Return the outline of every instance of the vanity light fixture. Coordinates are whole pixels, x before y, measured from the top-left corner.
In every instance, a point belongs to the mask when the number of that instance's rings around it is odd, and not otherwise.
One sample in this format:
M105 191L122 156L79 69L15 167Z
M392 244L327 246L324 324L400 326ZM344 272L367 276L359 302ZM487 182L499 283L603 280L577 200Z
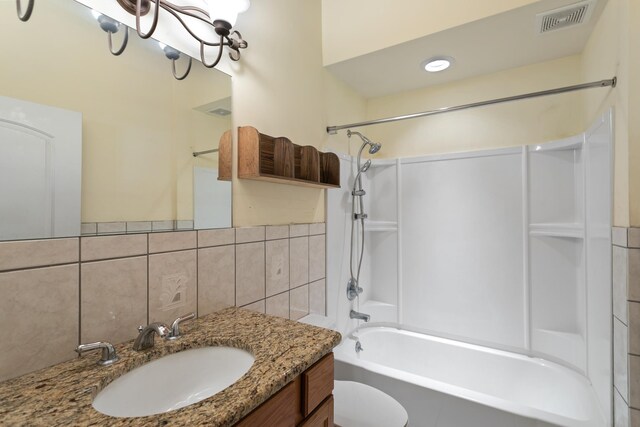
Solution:
M117 0L120 6L128 12L136 16L136 31L141 38L146 39L153 35L157 27L161 9L174 18L200 45L200 60L206 68L213 68L219 63L225 46L229 48L229 56L234 61L238 61L240 57L240 49L245 49L248 45L237 30L232 30L238 15L249 8L249 0L208 0L209 12L195 5L177 5L166 0ZM209 47L218 48L216 58L212 63L207 63L205 52ZM143 30L141 24L142 16L152 13L152 23L147 31ZM214 31L201 31L207 27ZM210 34L206 37L202 37L205 32Z
M425 71L433 73L443 71L449 68L454 62L453 58L446 56L437 56L428 59L422 63L422 67L424 67Z
M34 5L34 1L36 0L28 0L27 7L24 13L22 11L22 5L21 0L16 0L16 5L18 17L21 21L25 22L29 20L33 11Z
M163 43L159 42L159 46L164 52L166 57L172 61L172 70L174 78L178 80L184 80L188 75L191 69L192 63L192 59L193 58L189 57L189 61L185 72L182 76L178 76L176 71L176 67L175 63L180 57L180 52L170 46L168 46Z
M118 56L123 53L127 45L128 41L128 27L125 26L125 30L124 37L121 47L115 51L113 49L113 43L112 38L113 34L118 32L120 28L121 24L115 20L94 10L91 11L93 16L98 22L100 26L108 35L108 44L110 52L115 56Z

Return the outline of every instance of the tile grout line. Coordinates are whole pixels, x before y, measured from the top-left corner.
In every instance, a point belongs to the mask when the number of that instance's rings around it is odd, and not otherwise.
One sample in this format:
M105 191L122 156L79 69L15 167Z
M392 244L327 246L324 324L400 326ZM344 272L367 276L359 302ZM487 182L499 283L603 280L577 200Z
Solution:
M150 322L150 267L149 246L149 234L147 234L147 252L146 257L147 269L146 292L146 305L147 307L146 320L147 326Z

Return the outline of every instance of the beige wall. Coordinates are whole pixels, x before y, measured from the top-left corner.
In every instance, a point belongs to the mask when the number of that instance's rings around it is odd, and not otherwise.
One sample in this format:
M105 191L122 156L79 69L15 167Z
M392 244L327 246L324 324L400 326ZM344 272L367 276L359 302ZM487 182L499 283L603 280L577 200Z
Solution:
M579 93L571 93L467 110L429 117L398 122L366 128L367 135L384 144L379 157L406 157L440 153L458 152L532 144L566 137L585 131ZM548 89L579 83L580 56L572 56L561 59L508 70L402 94L372 99L368 101L367 115L369 119L381 118L430 110Z
M232 64L234 125L239 126L250 125L256 127L260 132L274 136L286 136L297 144L314 146L320 148L341 146L338 137L329 138L325 131L329 119L362 118L364 114L364 101L326 72L322 67L321 8L320 0L272 0L268 2L253 2L251 8L241 16L238 24L247 29L242 33L250 43L240 63ZM315 222L324 221L324 190L236 179L233 183L234 226Z
M324 64L328 65L431 34L533 3L536 0L484 0L480 1L460 0L395 0L391 2L387 0L322 0L323 34L323 48Z
M614 187L614 224L618 226L640 226L640 153L640 67L640 6L636 0L609 0L607 6L582 54L582 70L585 79L601 78L617 74L618 80L617 88L611 92L590 91L585 93L585 120L590 121L603 110L611 106L615 108Z
M83 112L83 151L82 222L192 219L191 165L212 162L193 158L190 152L215 147L222 130L230 127L229 119L224 123L191 108L230 96L229 78L195 64L190 77L181 83L172 78L170 64L155 42L142 40L132 34L126 51L116 59L108 52L106 35L91 16L88 9L72 1L38 2L29 23L22 23L15 17L15 2L0 2L0 14L3 34L12 36L0 38L0 50L4 58L0 71L0 94L57 107Z

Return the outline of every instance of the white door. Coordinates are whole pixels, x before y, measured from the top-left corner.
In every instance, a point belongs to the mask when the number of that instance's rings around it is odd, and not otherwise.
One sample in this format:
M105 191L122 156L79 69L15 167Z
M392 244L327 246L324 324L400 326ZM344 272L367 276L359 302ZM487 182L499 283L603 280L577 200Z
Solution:
M82 146L82 117L80 113L0 96L0 240L6 240L51 237L75 236L80 234L80 205Z

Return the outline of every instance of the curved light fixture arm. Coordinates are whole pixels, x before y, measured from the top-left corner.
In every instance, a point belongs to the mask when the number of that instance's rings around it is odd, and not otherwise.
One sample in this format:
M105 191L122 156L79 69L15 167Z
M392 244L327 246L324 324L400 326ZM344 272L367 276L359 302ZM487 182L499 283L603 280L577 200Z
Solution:
M127 26L123 26L125 27L125 32L123 41L121 47L116 51L113 50L113 39L112 41L113 33L110 31L108 31L108 43L110 52L115 56L117 56L121 55L124 51L128 43L128 37L129 33L128 28Z
M213 68L218 64L221 59L224 45L225 45L224 40L224 36L220 36L220 44L210 45L219 47L217 56L214 62L210 64L207 64L204 50L205 42L201 41L200 44L200 51L201 61L204 66L208 68Z
M155 3L155 6L153 20L151 27L147 33L142 32L141 27L141 20L142 0L136 0L136 30L139 36L144 39L147 39L151 37L155 31L158 23L161 0L148 0L152 3Z
M182 76L178 76L176 70L176 60L172 58L172 70L174 78L179 81L184 80L189 74L191 69L192 63L192 59L190 56L187 68L185 72Z
M228 38L230 42L229 48L233 51L229 52L229 57L234 61L238 61L241 56L240 49L244 49L248 47L248 43L243 39L241 33L238 31L233 31ZM237 39L231 37L237 35Z
M22 11L22 7L21 0L16 0L16 4L17 12L18 17L21 21L26 22L29 20L32 14L34 6L35 0L28 0L27 7L23 15Z

